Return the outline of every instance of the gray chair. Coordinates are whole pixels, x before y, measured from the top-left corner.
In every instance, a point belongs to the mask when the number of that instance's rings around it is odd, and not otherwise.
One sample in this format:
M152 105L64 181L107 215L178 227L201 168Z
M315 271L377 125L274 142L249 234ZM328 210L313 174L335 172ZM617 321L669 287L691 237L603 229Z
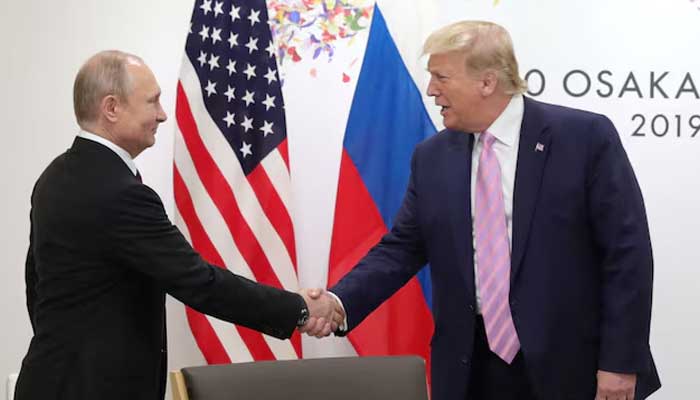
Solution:
M400 357L351 357L257 362L184 368L170 373L174 400L178 400L297 399L325 398L335 400L370 400L377 399L428 400L424 360L414 356L402 356Z

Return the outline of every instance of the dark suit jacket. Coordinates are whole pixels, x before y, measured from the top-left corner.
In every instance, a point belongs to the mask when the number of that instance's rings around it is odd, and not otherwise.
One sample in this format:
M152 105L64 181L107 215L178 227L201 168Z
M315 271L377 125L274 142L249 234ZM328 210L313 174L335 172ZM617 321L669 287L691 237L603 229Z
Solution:
M30 246L26 266L27 304L34 334L22 367L16 389L15 400L64 399L162 399L164 394L166 359L164 303L166 292L198 311L281 338L288 338L294 331L304 301L296 294L257 284L206 262L194 251L179 231L168 219L160 199L154 191L140 182L117 155L105 146L78 137L69 150L52 162L37 181L32 197Z
M518 155L514 192L512 237L511 308L528 374L539 399L594 399L597 369L638 374L637 398L643 398L660 386L649 347L649 337L652 291L652 253L643 199L631 166L612 123L603 116L526 99ZM465 399L470 373L475 321L475 295L470 194L472 135L445 130L418 145L413 155L409 187L391 230L348 275L330 290L339 295L347 311L349 328L356 326L375 308L411 278L426 261L431 264L435 332L432 341L432 387L434 400Z

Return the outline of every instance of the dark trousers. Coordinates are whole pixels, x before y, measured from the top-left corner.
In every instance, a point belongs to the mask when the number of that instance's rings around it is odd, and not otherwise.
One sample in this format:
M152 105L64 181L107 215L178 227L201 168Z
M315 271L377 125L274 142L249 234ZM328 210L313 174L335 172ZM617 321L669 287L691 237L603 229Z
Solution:
M467 400L536 400L529 383L521 351L517 354L510 366L489 349L483 320L481 316L477 316L471 372L467 396Z

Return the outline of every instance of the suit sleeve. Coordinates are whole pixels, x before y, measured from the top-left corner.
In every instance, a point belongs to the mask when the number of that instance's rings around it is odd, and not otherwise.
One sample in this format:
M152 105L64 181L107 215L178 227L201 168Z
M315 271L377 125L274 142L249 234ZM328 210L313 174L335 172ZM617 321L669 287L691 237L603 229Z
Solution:
M167 293L200 312L280 338L288 338L293 334L304 301L298 294L263 285L234 274L224 268L208 264L193 249L180 232L169 220L158 195L145 185L135 184L127 187L109 213L111 220L107 226L108 232L107 237L111 244L111 253L118 264L150 276L160 284Z
M601 267L601 315L599 369L612 372L629 373L642 373L650 368L649 336L652 300L653 260L647 219L641 191L631 165L613 125L607 118L601 117L594 124L588 184L589 202L589 212L597 246L600 251Z
M401 206L396 216L391 231L384 236L379 243L370 250L367 255L330 290L340 298L346 311L348 326L346 331L340 334L347 333L360 323L373 311L411 279L427 261L425 251L425 247L418 221L417 214L418 194L416 188L416 153L414 152L411 164L411 174L406 192Z

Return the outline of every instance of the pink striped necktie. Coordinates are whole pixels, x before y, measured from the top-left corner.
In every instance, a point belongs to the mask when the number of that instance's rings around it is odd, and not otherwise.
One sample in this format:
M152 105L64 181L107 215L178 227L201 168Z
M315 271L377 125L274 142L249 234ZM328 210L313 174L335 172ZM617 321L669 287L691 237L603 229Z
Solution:
M510 365L521 346L514 325L509 304L510 280L510 249L501 181L501 170L493 148L495 137L488 132L484 132L479 136L483 146L480 154L475 193L475 207L474 226L479 289L481 300L481 309L490 349Z

